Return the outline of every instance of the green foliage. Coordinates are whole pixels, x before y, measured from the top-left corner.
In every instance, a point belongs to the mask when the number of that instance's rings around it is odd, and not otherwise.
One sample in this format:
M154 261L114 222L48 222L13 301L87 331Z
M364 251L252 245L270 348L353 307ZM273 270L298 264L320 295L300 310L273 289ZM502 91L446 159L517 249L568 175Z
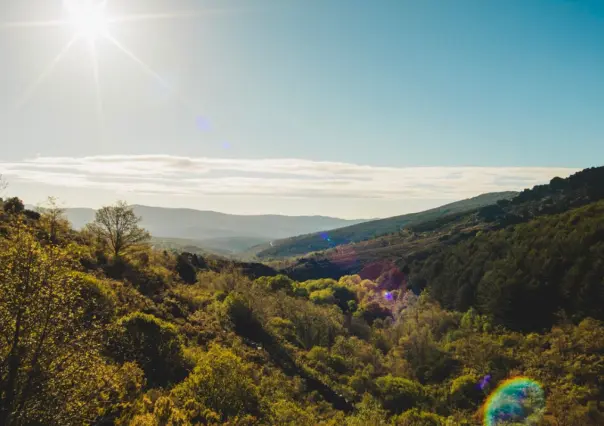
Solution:
M453 404L461 408L469 409L478 407L484 397L484 394L478 386L480 379L476 374L466 374L456 378L451 382L450 393L450 398Z
M604 267L604 202L599 202L559 215L545 216L528 223L485 234L435 253L424 262L415 265L416 273L429 282L433 293L444 306L462 311L473 305L482 313L492 317L498 323L514 329L531 330L542 330L551 326L556 320L556 315L562 310L568 312L572 319L579 320L588 316L604 320L602 280Z
M384 407L392 413L400 413L411 408L419 405L423 403L425 399L425 393L422 387L419 383L401 377L397 377L390 375L379 377L376 381L376 386L377 394Z
M316 290L309 294L309 298L312 302L316 304L323 305L334 304L336 301L333 288L326 288L321 290Z
M393 424L397 426L444 426L447 424L445 419L433 413L422 411L416 408L415 408L404 412L404 413L393 418Z
M16 221L10 228L7 237L0 240L0 338L0 425L28 424L69 425L90 422L111 406L114 397L126 397L120 388L125 382L122 369L106 364L100 355L101 334L96 325L87 320L83 290L86 286L87 277L74 272L73 247L42 246L36 239L33 230ZM135 387L140 387L140 380L134 379ZM106 382L105 377L112 376L115 380Z
M271 404L270 409L270 424L278 425L299 426L297 425L306 426L313 426L317 424L316 421L315 416L302 406L294 402L285 400L279 400Z
M294 282L288 277L284 275L276 275L278 276L266 277L268 276L261 277L255 280L255 283L265 289L272 292L283 291L288 294L292 295L294 290L293 286Z
M111 322L116 314L117 296L112 288L105 282L95 277L81 273L82 285L81 291L82 299L83 317L87 320L88 324L92 324L96 321L107 323Z
M117 328L110 346L111 353L118 361L136 361L144 371L149 386L165 386L178 382L184 378L188 367L183 355L182 344L182 339L175 326L148 314L136 312L120 319L117 323Z
M297 282L264 266L153 250L127 250L119 257L105 255L106 243L87 231L76 232L52 219L45 210L38 219L19 213L0 212L0 425L151 425L155 426L293 424L312 425L478 425L481 405L496 385L509 377L525 375L541 383L547 399L543 424L565 426L604 424L604 326L601 312L603 203L594 204L499 230L483 228L480 235L442 239L431 234L433 226L458 226L459 222L443 215L424 227L422 237L409 230L397 235L405 240L404 252L423 238L431 238L436 250L413 254L415 260L385 261L367 267L362 274ZM571 192L592 198L595 189L576 180L557 180L522 197L528 201L497 204L506 214L528 203L537 206L541 196L554 197L554 207ZM527 211L528 218L542 213L537 208ZM339 249L342 261L350 253Z
M190 400L197 402L202 407L208 408L220 414L222 420L245 415L251 415L257 417L261 415L261 403L258 388L252 379L253 373L249 366L244 363L242 359L228 349L213 345L208 352L199 359L195 368L185 381L174 388L172 392L175 399L183 404Z
M22 213L24 210L24 205L22 201L17 197L12 197L3 201L2 205L4 212L15 215L16 214Z
M194 284L197 280L196 273L196 269L189 255L182 253L177 258L176 270L183 282L190 284Z
M453 213L467 212L483 206L493 204L501 199L508 199L514 197L518 193L511 192L485 194L466 200L456 202L423 212L410 214L366 222L329 231L329 240L325 239L322 232L290 238L275 242L264 250L256 254L260 258L280 258L300 255L320 250L324 250L351 242L357 242L387 234L398 232L403 227L428 221Z
M383 409L379 402L372 396L366 393L363 396L362 400L356 405L354 414L347 419L347 426L384 426L390 423L387 421L388 415L387 411Z

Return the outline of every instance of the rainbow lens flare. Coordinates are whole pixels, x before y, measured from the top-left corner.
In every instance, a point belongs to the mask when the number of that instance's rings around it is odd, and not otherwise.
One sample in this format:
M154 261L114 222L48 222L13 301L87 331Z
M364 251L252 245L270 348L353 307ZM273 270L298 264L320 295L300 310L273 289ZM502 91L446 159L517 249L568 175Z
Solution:
M543 415L545 404L545 400L544 393L540 385L535 381L526 377L516 377L504 381L493 391L486 401L483 408L484 412L484 426L496 426L513 424L536 425Z

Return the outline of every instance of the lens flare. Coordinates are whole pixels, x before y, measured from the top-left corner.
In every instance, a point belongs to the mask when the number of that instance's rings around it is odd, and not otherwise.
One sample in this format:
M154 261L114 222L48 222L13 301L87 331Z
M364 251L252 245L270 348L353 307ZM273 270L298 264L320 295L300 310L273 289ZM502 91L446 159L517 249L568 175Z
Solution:
M202 116L198 116L197 118L196 116L196 122L197 128L201 131L207 131L211 130L211 127L208 119Z
M486 426L495 426L507 424L515 424L536 425L543 415L545 403L544 393L540 385L535 381L526 377L515 377L502 382L491 394L486 401L483 408L484 414L484 420L483 424Z
M488 374L481 379L478 385L479 389L480 388L483 392L487 386L490 382L491 378L491 376L492 375Z

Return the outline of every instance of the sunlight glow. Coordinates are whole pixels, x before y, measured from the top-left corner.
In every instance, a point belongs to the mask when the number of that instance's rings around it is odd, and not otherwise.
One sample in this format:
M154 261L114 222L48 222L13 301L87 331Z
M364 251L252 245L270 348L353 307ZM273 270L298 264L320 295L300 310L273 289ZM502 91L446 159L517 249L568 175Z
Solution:
M74 31L73 37L61 50L26 90L17 102L16 109L23 107L31 98L38 87L42 84L68 52L74 43L78 41L83 41L87 43L91 61L94 87L96 98L96 110L101 130L104 126L105 113L103 104L99 66L99 60L96 47L99 42L109 42L117 48L134 62L148 75L158 82L165 88L172 89L161 76L122 43L110 34L109 26L118 23L199 17L207 14L231 12L227 9L221 9L156 13L115 16L109 16L106 10L108 0L62 0L67 19L63 20L0 22L0 30L43 27L71 27ZM196 110L189 101L179 96L173 97L190 110Z
M95 40L108 35L108 19L105 12L106 5L106 1L96 2L93 0L65 0L65 6L69 15L69 21L76 32L77 36L85 38L89 40Z
M139 21L162 20L164 19L185 18L194 18L203 14L198 11L187 11L183 12L168 13L150 14L146 14L128 15L115 17L108 20L109 23L136 22ZM205 15L209 12L205 11L203 15Z
M10 22L0 23L0 29L9 29L28 28L51 27L60 27L65 25L68 21L56 20L50 20L48 21L32 21L14 22Z
M92 64L93 71L93 75L95 86L95 92L97 103L97 113L99 124L99 131L103 132L105 118L100 82L99 67L96 49L95 45L93 41L89 41L89 48L90 56Z

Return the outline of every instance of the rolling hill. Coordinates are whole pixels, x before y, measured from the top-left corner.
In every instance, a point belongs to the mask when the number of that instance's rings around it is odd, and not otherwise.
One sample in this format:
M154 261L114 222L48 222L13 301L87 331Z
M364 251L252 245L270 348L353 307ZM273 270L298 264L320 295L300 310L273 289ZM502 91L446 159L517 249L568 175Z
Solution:
M273 240L360 223L364 220L350 220L321 216L248 215L235 215L216 212L181 208L169 208L135 205L134 210L137 215L142 217L142 225L160 242L170 244L175 248L194 247L221 254L237 253L259 244ZM94 220L95 210L88 208L67 208L66 215L74 228L79 229Z
M252 248L247 254L254 255L259 259L276 259L302 255L316 251L324 250L346 244L358 242L397 232L403 228L411 225L436 219L446 215L468 211L494 204L500 200L509 200L517 196L518 192L504 192L483 194L472 198L455 202L436 208L416 213L369 221L329 231L328 233L320 232L289 238Z
M455 247L465 241L473 241L482 235L532 221L540 217L558 215L604 199L604 167L585 169L565 179L555 178L548 184L524 190L512 199L501 199L495 204L456 213L448 213L440 216L434 215L432 219L410 223L403 230L364 241L333 247L329 249L312 253L297 259L287 259L273 262L274 266L279 268L294 279L301 280L324 278L338 278L344 275L360 273L363 278L376 279L380 277L398 282L406 281L406 269L411 265L421 265L424 259L434 258L435 253L448 247ZM446 275L442 280L455 279ZM367 222L364 226L368 226L373 222ZM551 238L556 236L552 231ZM459 284L466 279L461 278ZM342 229L346 230L357 226Z

